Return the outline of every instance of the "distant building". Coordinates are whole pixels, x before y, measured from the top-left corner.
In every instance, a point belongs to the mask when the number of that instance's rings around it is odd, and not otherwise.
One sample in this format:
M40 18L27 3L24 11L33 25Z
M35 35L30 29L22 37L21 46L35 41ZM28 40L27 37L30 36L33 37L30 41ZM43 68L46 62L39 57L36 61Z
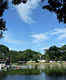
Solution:
M42 63L47 61L45 60L38 60L38 62L42 62Z

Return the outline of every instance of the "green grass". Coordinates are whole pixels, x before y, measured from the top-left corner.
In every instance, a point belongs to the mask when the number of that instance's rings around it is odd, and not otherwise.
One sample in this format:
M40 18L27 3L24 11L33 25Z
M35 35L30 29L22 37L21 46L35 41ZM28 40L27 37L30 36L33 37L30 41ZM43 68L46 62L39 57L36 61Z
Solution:
M66 63L60 63L54 62L56 63L43 63L44 69L41 69L42 70L41 71L46 73L48 75L66 75ZM33 69L26 69L14 70L6 71L5 73L8 75L37 75L41 73L40 70L39 68L38 70L37 66L38 66L42 65L38 63L39 64L31 64L36 67L35 68ZM28 65L27 63L26 66Z
M66 75L66 66L64 64L60 64L59 62L59 64L55 63L56 64L52 64L46 65L46 66L44 70L44 72L48 75Z
M20 70L14 70L7 72L6 73L10 75L36 75L40 74L40 70L30 69L22 69Z

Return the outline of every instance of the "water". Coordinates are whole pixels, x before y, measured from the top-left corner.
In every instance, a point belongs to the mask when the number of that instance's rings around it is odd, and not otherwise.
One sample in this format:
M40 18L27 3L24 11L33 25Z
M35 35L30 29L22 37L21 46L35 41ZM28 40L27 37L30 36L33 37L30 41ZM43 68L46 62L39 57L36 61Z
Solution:
M66 76L48 76L43 72L39 75L13 75L3 76L5 77L1 76L0 79L1 80L66 80Z
M42 72L38 75L6 75L0 74L0 80L66 80L66 76L49 76L47 75L43 72ZM40 65L36 66L38 65L29 65L25 67L32 69L30 68L33 68L38 69L36 68L41 69L39 68L43 69L44 67L44 65L42 64Z

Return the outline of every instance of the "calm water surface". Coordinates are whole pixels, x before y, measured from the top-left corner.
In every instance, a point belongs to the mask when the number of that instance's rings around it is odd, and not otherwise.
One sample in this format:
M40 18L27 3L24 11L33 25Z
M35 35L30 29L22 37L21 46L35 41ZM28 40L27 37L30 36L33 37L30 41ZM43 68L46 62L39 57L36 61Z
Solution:
M13 75L1 76L1 73L0 76L0 80L66 80L66 76L49 76L44 73L44 72L40 72L42 73L38 75ZM43 69L44 67L44 65L35 66L31 65L27 66L24 67L28 68L33 68L38 69L36 68L40 69Z
M44 73L39 74L41 75L10 75L6 76L1 79L0 80L66 80L66 76L48 76Z

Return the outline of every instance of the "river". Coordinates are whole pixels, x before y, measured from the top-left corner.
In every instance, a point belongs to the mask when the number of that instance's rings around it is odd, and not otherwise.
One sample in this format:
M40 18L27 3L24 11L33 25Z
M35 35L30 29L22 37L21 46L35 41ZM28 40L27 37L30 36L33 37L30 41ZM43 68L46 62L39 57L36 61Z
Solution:
M57 75L53 76L49 76L46 74L44 73L46 72L41 72L40 74L36 75L4 75L0 74L0 80L66 80L66 76L59 76ZM27 66L27 68L33 68L37 69L38 67L38 69L42 68L42 70L44 65L43 64L39 66L35 66L31 65Z
M8 75L0 78L0 80L66 80L66 76L48 76L43 72L39 75Z

